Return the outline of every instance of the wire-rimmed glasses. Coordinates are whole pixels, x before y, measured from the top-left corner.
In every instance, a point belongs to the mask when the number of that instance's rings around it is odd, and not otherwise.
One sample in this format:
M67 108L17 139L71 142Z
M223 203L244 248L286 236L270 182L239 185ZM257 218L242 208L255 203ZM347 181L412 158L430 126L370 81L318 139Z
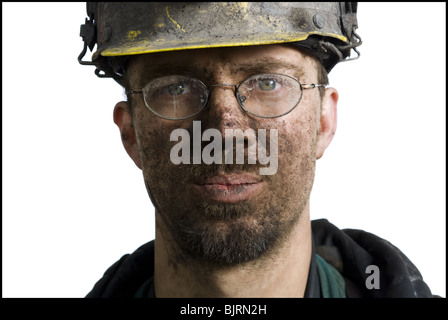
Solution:
M301 101L303 90L325 86L325 84L302 84L293 77L281 74L257 74L249 77L238 84L216 84L208 86L198 79L177 75L166 76L154 79L141 89L131 89L129 93L142 93L145 104L152 112L163 119L174 120L182 120L194 116L204 109L210 97L212 87L223 87L230 86L234 88L234 94L241 108L246 112L254 116L264 118L274 118L283 116L292 111Z

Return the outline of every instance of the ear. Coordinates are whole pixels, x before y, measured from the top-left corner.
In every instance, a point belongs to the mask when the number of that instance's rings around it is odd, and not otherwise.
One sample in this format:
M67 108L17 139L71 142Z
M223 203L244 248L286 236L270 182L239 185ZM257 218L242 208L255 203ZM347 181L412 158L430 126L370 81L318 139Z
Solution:
M118 127L120 131L121 135L122 142L125 149L128 154L137 166L141 169L141 162L134 128L132 123L132 119L127 102L122 101L122 102L117 103L114 109L113 116L114 122Z
M335 134L337 125L337 112L338 92L333 88L327 88L324 95L322 103L322 109L320 119L320 130L318 136L318 140L316 156L319 160L323 155L325 150L328 146L332 140Z

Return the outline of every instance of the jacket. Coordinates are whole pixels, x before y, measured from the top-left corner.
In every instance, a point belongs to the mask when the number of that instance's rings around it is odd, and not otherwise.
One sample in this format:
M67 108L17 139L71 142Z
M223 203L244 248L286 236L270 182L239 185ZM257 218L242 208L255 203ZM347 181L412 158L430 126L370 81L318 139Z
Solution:
M325 219L312 220L313 249L305 295L307 298L320 297L396 298L425 297L432 297L432 293L418 270L408 258L397 248L389 242L373 234L362 230L350 229L341 230ZM109 268L88 294L87 298L101 297L110 298L154 297L154 291L152 278L154 273L154 240L143 245L131 254L126 254Z

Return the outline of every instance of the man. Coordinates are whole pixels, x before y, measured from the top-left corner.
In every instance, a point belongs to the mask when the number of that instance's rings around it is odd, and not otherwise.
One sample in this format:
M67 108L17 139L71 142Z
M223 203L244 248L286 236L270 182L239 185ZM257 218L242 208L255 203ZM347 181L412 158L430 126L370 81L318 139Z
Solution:
M340 61L346 60L361 43L356 31L356 3L175 3L91 3L87 10L90 18L80 31L86 45L78 61L97 66L97 75L112 77L127 89L128 101L118 103L114 110L114 121L120 130L122 142L128 154L143 174L146 187L156 212L156 239L114 263L87 297L430 297L431 293L415 266L396 247L372 234L358 230L340 230L325 220L310 221L309 199L313 183L316 160L322 157L336 130L337 90L328 87L327 73ZM81 61L87 47L93 48L96 42L99 46L91 62Z

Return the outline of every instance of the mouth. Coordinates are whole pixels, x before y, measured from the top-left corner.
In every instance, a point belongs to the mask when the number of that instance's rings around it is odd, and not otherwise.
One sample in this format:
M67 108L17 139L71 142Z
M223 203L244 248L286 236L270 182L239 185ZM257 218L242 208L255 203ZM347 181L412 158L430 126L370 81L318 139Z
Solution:
M201 197L218 202L233 204L247 200L251 198L260 192L264 183L260 177L246 173L234 173L230 174L220 174L208 177L192 184L193 188Z

